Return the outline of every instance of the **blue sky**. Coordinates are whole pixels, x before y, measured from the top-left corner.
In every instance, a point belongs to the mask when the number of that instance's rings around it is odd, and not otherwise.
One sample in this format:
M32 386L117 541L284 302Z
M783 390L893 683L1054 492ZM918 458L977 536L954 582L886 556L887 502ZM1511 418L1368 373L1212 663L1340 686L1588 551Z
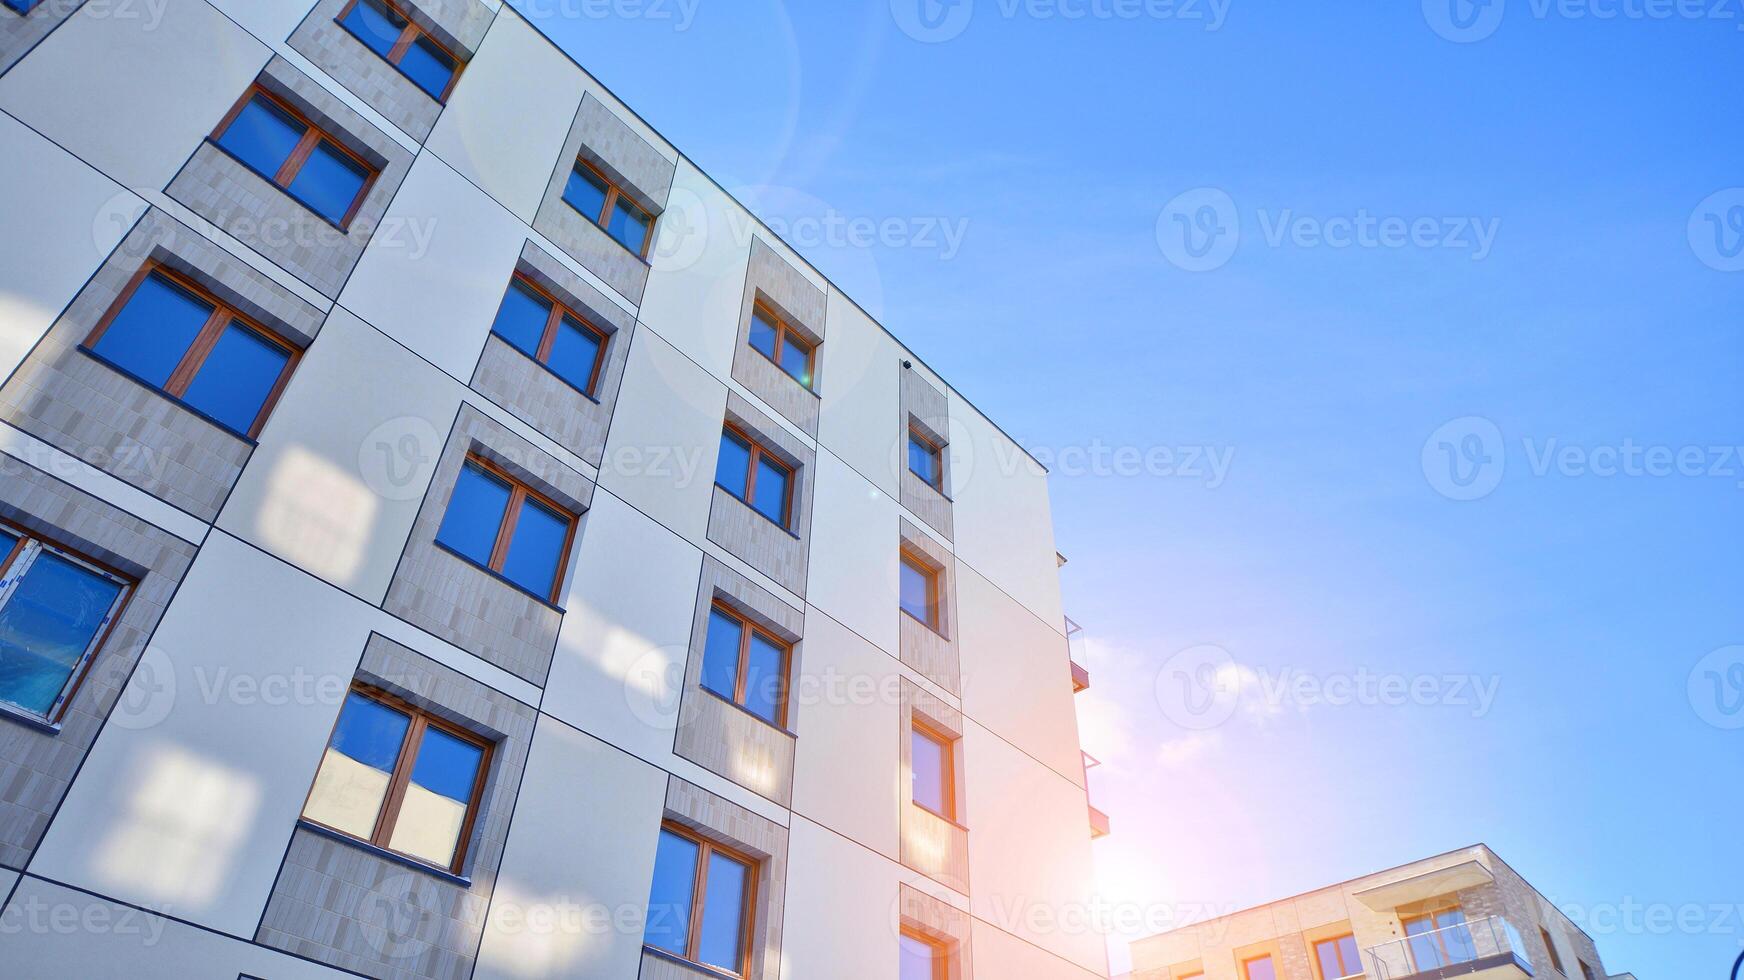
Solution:
M1744 941L1743 726L1744 588L1744 397L1741 393L1744 203L1743 3L1652 6L1615 0L1497 0L1462 34L1437 2L1154 4L982 0L939 9L939 34L915 28L913 0L788 5L760 0L523 0L544 29L1028 447L1054 462L1053 499L1069 612L1084 625L1095 686L1079 703L1087 747L1105 761L1093 783L1117 833L1096 847L1106 893L1161 917L1225 912L1478 841L1486 842L1592 931L1610 967L1647 979L1721 975ZM870 245L827 230L857 219L891 223Z

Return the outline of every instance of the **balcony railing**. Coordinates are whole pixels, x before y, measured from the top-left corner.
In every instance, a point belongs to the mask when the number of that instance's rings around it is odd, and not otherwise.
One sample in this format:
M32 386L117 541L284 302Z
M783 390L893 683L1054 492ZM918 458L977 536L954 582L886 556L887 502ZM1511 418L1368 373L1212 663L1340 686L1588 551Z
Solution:
M1525 966L1527 976L1531 975L1530 961L1520 935L1513 925L1499 916L1492 916L1420 933L1370 948L1364 952L1372 980L1396 980L1434 971L1443 976L1472 972L1515 961Z
M1074 694L1081 692L1089 687L1090 679L1088 671L1082 664L1083 628L1068 616L1064 621Z

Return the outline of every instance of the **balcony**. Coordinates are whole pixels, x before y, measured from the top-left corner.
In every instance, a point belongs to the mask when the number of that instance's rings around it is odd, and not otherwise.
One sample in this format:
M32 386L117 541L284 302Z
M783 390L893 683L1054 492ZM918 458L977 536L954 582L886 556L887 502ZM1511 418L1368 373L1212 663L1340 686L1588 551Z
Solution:
M1087 669L1082 665L1080 652L1083 628L1069 617L1064 617L1065 633L1068 645L1068 654L1074 693L1080 693L1090 687L1090 678Z
M1092 840L1108 836L1111 832L1110 819L1108 815L1091 804L1088 809L1090 827Z
M1410 936L1366 949L1365 956L1371 980L1440 980L1453 977L1470 977L1479 980L1527 980L1535 975L1519 933L1511 923L1500 917L1488 917Z

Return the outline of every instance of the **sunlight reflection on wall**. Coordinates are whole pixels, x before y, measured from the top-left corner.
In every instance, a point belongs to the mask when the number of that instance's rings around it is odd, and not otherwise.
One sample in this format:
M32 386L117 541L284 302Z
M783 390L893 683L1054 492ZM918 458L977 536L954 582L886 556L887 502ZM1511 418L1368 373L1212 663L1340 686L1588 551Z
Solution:
M217 896L230 872L232 862L259 805L260 787L254 775L220 765L177 747L159 746L149 749L122 797L123 813L108 836L95 847L94 871L111 884L148 897L153 903L185 909L205 907Z
M277 554L330 581L347 582L361 567L364 546L379 509L378 498L360 480L329 461L297 446L286 450L270 475L256 526L264 539Z

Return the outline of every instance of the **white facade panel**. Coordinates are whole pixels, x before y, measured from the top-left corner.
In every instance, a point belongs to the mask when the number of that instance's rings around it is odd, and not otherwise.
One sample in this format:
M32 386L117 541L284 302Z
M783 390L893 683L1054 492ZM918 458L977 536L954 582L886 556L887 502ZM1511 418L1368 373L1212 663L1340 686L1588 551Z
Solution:
M900 541L900 506L888 496L828 452L818 453L817 493L813 528L814 540L829 544L812 549L807 601L883 650L893 652L900 650L897 570Z
M827 341L821 351L824 385L819 426L819 442L892 498L899 496L901 474L906 465L906 431L901 416L901 364L905 357L901 347L870 318L836 288L828 292Z
M651 270L639 314L643 326L657 332L677 349L724 382L730 375L751 248L751 229L756 224L747 211L718 188L687 159L679 159L667 211L660 222L650 256Z

